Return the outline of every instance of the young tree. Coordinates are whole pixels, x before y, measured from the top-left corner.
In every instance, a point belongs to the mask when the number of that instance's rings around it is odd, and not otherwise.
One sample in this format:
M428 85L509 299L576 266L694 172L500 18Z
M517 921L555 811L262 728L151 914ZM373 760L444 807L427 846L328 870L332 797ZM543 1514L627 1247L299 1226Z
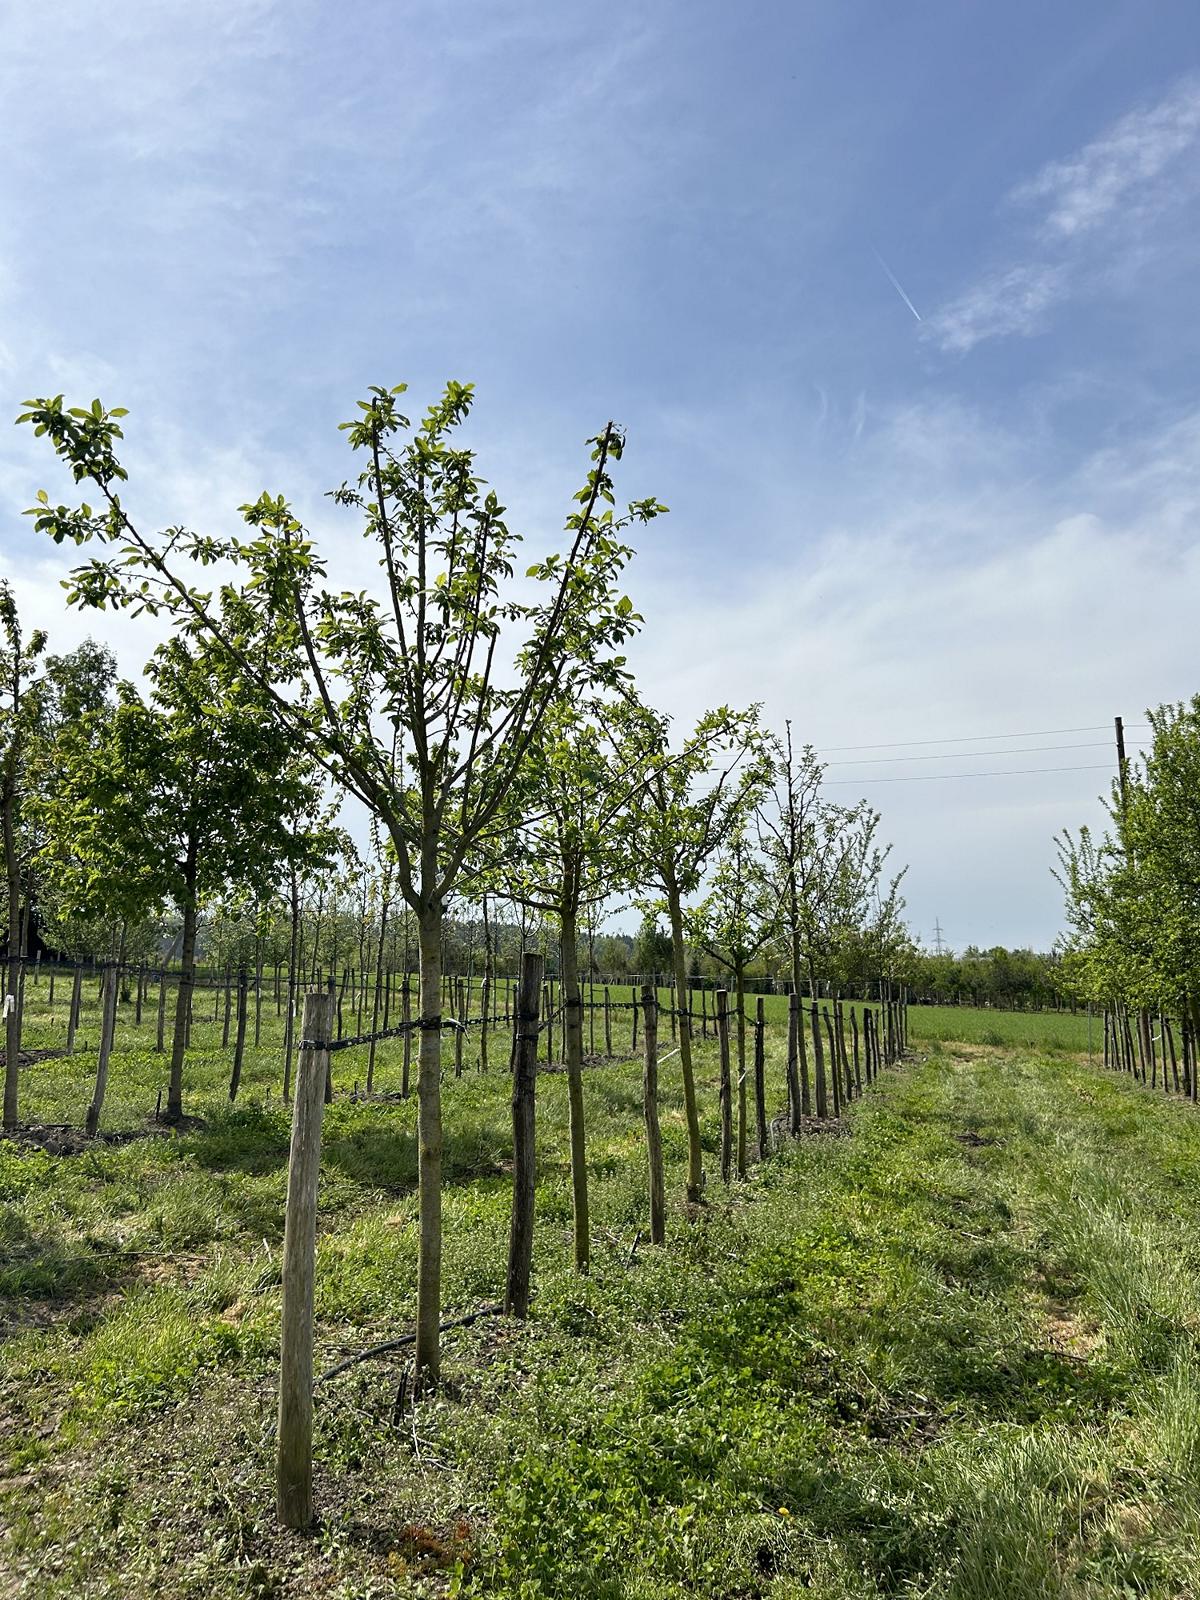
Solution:
M91 713L59 741L59 776L43 808L49 836L45 848L80 907L132 919L173 904L182 913L181 964L170 1064L166 1116L175 1122L182 1117L183 1067L195 970L198 918L203 901L239 885L265 893L282 858L294 844L283 824L312 783L311 773L295 756L284 729L267 715L258 688L230 676L226 657L176 639L158 648L147 668L151 689L144 700L130 684L121 684L116 708Z
M1139 763L1131 763L1113 787L1109 808L1113 828L1097 840L1085 827L1076 839L1065 833L1058 841L1060 869L1057 875L1066 892L1068 922L1067 965L1070 978L1085 994L1106 1004L1117 1001L1138 1009L1143 1049L1149 1045L1150 1009L1185 1009L1200 1037L1200 695L1187 703L1165 705L1147 713L1152 732L1151 746Z
M2 831L7 893L7 937L6 1056L2 1125L8 1130L17 1127L19 1095L19 1060L22 1037L22 975L28 917L22 859L21 834L31 742L36 732L39 710L38 659L45 647L47 637L41 629L24 636L13 592L7 583L0 583L0 827Z
M746 968L777 934L778 902L763 861L750 841L744 820L736 826L719 851L707 895L689 919L696 942L733 976L738 1060L737 1093L737 1140L736 1161L738 1176L744 1178L747 1171L747 1099L745 987ZM769 1139L763 1083L756 1078L755 1091L756 1128L760 1157L766 1153Z
M639 734L646 777L639 827L644 860L643 882L662 896L670 929L673 976L679 1009L679 1045L688 1139L687 1199L693 1204L700 1201L704 1181L698 1110L692 1061L684 916L684 900L699 889L707 862L751 808L762 779L755 761L761 748L757 724L758 707L742 714L723 708L705 715L675 753L669 749L669 719L643 707L639 711Z
M773 805L758 809L759 830L778 898L781 923L789 948L792 981L797 993L805 979L815 998L823 981L831 977L840 948L872 921L871 904L877 903L879 929L890 939L894 936L901 906L898 891L903 872L879 895L880 879L891 848L876 843L882 816L864 800L849 807L825 800L821 790L825 768L810 745L795 753L788 721L784 741L776 741Z
M57 542L100 540L118 548L76 572L74 596L81 604L167 607L180 624L213 637L270 698L280 726L295 730L346 791L358 797L393 838L400 892L416 919L420 950L419 1179L420 1215L416 1363L420 1383L436 1382L440 1367L441 1199L441 940L444 909L472 847L495 828L547 710L578 678L607 678L621 671L619 648L635 627L631 603L614 587L630 553L620 534L666 509L650 498L617 515L610 467L622 455L623 438L611 423L592 442L592 466L568 522L565 548L528 568L534 595L511 588L517 541L498 498L477 476L473 453L455 443L472 403L472 387L453 382L415 427L399 406L405 387L373 388L343 430L365 465L355 481L334 491L335 501L357 512L384 574L382 597L326 586L326 565L286 500L267 494L243 510L253 536L248 540L141 531L116 493L126 475L115 454L123 411L64 407L62 397L32 402L22 418L50 439L77 479L97 485L104 508L51 506L44 494L34 511L38 526ZM189 581L186 558L233 564L222 614ZM516 645L507 671L501 646L511 637Z
M638 801L644 783L638 743L630 738L629 718L620 705L589 708L563 698L550 707L531 749L526 778L519 793L520 810L531 819L491 865L491 874L517 904L550 918L558 936L568 1084L575 1265L581 1272L589 1269L590 1253L583 1076L583 1004L578 965L581 914L633 883Z

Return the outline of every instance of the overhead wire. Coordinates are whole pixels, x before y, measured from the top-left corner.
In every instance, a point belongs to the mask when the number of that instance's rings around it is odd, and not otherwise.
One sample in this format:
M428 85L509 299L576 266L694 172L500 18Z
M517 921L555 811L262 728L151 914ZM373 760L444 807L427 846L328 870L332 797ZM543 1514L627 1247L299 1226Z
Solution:
M927 773L875 778L865 775L849 779L834 780L822 786L857 785L876 783L892 783L1005 776L1029 775L1039 773L1058 773L1100 771L1115 771L1112 763L1047 768L1019 769L996 769L989 771L966 773Z
M837 747L827 746L818 748L821 754L831 754L868 749L890 749L922 747L939 744L976 743L994 742L1007 739L1056 736L1097 731L1111 731L1111 723L1080 727L1033 730L1001 734L962 736L952 736L941 738L858 744ZM1125 733L1141 731L1150 724L1125 725Z
M893 764L917 761L936 761L946 759L971 759L978 756L996 757L1032 753L1056 753L1062 751L1108 748L1108 741L1094 741L1075 744L1026 746L1003 750L979 751L944 751L914 756L897 756L873 758L863 758L825 763L829 767L834 767Z

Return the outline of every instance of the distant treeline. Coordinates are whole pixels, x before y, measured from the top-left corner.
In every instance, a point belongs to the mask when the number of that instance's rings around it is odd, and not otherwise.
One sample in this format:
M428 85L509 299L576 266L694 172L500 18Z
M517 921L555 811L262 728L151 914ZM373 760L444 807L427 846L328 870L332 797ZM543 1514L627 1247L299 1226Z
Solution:
M1068 974L1055 954L1022 949L968 947L961 953L927 951L913 945L892 952L891 982L904 985L912 1003L968 1006L1021 1011L1053 1009L1075 1010L1080 1002L1068 987ZM218 912L202 919L197 938L197 980L219 981L242 965L266 973L287 965L287 929L282 915L253 918ZM595 931L580 938L577 956L580 976L596 983L625 984L652 977L667 986L673 963L672 939L653 918L646 918L636 933ZM157 968L178 958L170 917L125 926L92 924L54 951L52 928L32 949L46 961L130 961ZM325 974L359 968L365 922L371 938L379 938L368 909L335 902L331 906L306 906L302 921L302 978L310 982ZM561 955L551 931L536 922L492 917L487 932L493 972L515 978L524 949L535 948L545 952L547 978L561 976ZM877 997L880 978L869 942L845 940L817 986L823 993L863 999ZM449 975L478 978L484 970L484 930L480 918L449 916L444 924L444 967ZM784 950L768 948L747 966L745 987L748 993L783 993L791 987L790 963ZM404 911L396 913L387 931L385 971L415 972L416 938ZM728 983L728 973L714 958L694 949L687 954L690 985L716 989Z

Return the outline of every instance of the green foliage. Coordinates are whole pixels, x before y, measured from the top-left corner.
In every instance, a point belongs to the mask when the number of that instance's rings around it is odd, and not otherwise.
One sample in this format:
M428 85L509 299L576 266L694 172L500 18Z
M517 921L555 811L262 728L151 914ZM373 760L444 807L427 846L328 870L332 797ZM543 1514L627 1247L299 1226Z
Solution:
M548 706L586 682L622 683L627 675L620 651L641 620L616 583L631 552L622 534L666 510L654 499L636 500L618 515L610 468L623 454L623 438L612 425L590 442L593 463L566 524L566 548L528 568L541 592L527 598L513 588L518 539L495 492L477 474L474 453L457 442L474 400L472 386L454 381L416 423L399 408L406 386L373 387L342 430L364 467L332 493L336 504L355 510L379 554L385 582L380 596L329 587L324 559L285 497L265 493L241 508L249 538L219 538L176 528L157 535L139 531L115 491L126 475L116 456L123 411L66 407L61 396L29 402L20 420L50 440L76 480L97 486L105 509L53 507L44 491L31 511L37 528L58 542L99 543L109 550L76 572L70 598L79 605L165 612L187 633L205 638L229 671L262 696L272 721L308 750L383 823L394 841L401 891L410 905L438 915L474 842L496 822ZM189 562L202 568L229 562L237 575L217 599L189 584ZM504 683L496 652L505 635L515 633L514 672Z
M282 860L304 849L284 825L311 793L311 779L252 684L226 674L221 656L193 649L177 638L156 650L148 669L152 689L144 700L131 684L121 684L116 707L101 706L63 728L55 749L57 770L40 812L49 837L44 851L72 891L67 896L81 911L133 918L171 904L197 903L236 884L263 893L270 889Z
M892 847L877 843L881 815L864 800L849 806L827 800L822 791L825 767L810 745L794 751L790 721L783 740L771 740L771 791L758 806L758 826L765 856L765 870L777 904L779 928L795 986L820 979L859 984L897 975L909 941L900 917L904 903L899 893L903 870L885 885L882 875Z
M662 929L658 917L648 913L643 919L634 943L632 956L634 972L641 974L665 974L671 969L673 953L671 936Z
M1124 788L1116 782L1109 809L1113 828L1098 840L1084 827L1076 838L1065 832L1059 841L1059 880L1065 890L1070 933L1063 962L1068 981L1093 999L1175 1011L1183 998L1200 992L1200 696L1187 704L1165 705L1147 713L1152 732L1150 751L1126 768Z

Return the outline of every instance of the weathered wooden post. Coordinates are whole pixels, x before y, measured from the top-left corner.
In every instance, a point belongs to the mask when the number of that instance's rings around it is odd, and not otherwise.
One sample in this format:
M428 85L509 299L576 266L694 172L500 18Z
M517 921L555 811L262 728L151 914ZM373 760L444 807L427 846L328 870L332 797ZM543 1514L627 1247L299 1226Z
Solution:
M229 970L226 969L224 980L224 1005L222 1039L221 1049L226 1050L229 1046L233 1006L232 1001L232 989Z
M643 1105L646 1130L649 1185L650 1235L652 1244L663 1244L665 1240L665 1186L662 1144L658 1103L657 1016L657 998L655 989L647 983L642 989L644 1073L643 1078Z
M334 1096L331 1065L331 1055L327 1051L326 1055L327 1067L324 1091L324 1104L332 1104ZM330 1027L332 1031L334 1009L337 1004L335 979L331 971L325 982L326 993L329 998L331 1007L330 1018Z
M798 1068L799 1056L803 1024L799 997L794 988L788 996L788 1028L786 1076L787 1080L789 1133L794 1137L800 1133L802 1107Z
M283 1296L277 1458L277 1511L282 1524L293 1529L305 1529L312 1523L313 1313L318 1178L325 1085L328 1074L333 1002L329 993L316 990L305 995L295 1091L287 1193L282 1278Z
M638 1039L639 1002L637 986L631 986L631 1054L636 1054Z
M763 1161L769 1153L769 1130L766 1107L765 1076L765 1003L761 994L756 1001L754 1056L754 1086L758 1149L758 1159Z
M454 1072L456 1078L461 1078L463 1070L463 1053L467 1007L463 980L459 977L455 986L455 1018Z
M402 1098L407 1099L410 1094L410 1087L412 1044L412 997L410 981L406 970L402 988L402 1020L405 1025L403 1042L401 1092Z
M744 1180L748 1174L748 1103L745 996L744 992L735 992L737 1061L736 1086L737 1111L735 1144L736 1156L736 1171L739 1179Z
M814 1059L816 1102L816 1114L821 1120L828 1117L828 1097L823 1046L822 1041L819 1008L814 998L810 1003L810 1014Z
M157 1006L155 1051L160 1054L164 1052L165 1045L166 1014L168 977L165 966L160 977Z
M824 1027L828 1038L830 1075L832 1090L832 1110L835 1118L840 1117L842 1106L842 1094L840 1084L841 1069L835 1041L833 1028L828 1006L823 1008Z
M535 1119L539 1001L543 986L544 957L531 951L524 954L514 1033L512 1107L513 1141L513 1199L504 1313L522 1320L528 1315L533 1240L535 1189Z
M238 970L237 989L236 1022L234 1056L231 1074L229 1097L231 1102L235 1100L239 1088L243 1064L248 1020L248 974L244 966Z
M97 1133L106 1090L109 1062L115 1029L117 1003L119 988L119 978L115 969L109 968L105 972L101 998L101 1025L96 1077L92 1101L86 1114L85 1131L88 1137L94 1137Z
M68 1055L74 1051L76 1033L80 1017L82 1001L82 985L83 973L81 964L76 964L68 1013L66 1048Z
M606 984L603 991L603 1007L605 1054L610 1060L613 1054L612 1037L610 991Z
M490 974L486 969L481 981L481 1015L478 1069L482 1074L488 1070L489 1061L488 1042L489 1028L491 1023L490 1012L492 1001L491 994L492 986Z
M728 991L720 988L716 994L716 1018L720 1068L719 1095L721 1126L720 1160L722 1181L727 1184L731 1181L733 1157L732 1092L730 1069L730 1053L728 1003Z

